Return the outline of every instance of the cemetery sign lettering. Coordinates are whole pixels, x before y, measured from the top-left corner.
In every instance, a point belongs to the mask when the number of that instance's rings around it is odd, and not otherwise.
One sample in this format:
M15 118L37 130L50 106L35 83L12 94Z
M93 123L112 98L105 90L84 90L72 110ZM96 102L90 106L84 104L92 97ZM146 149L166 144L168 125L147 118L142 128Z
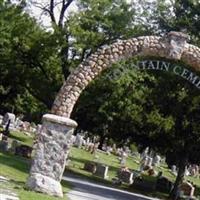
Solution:
M189 70L188 69L173 63L168 62L159 60L144 60L142 61L137 61L137 62L132 64L131 67L138 68L136 69L143 70L157 70L170 72L174 74L178 75L187 80L194 85L199 89L200 89L200 77L193 72Z

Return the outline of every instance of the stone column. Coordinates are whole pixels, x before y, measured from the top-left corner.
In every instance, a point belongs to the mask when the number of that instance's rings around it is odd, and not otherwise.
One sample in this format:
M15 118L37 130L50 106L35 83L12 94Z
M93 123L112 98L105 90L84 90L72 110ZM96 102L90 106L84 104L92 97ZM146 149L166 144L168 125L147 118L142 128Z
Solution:
M40 192L55 196L63 197L62 188L60 182L64 171L67 155L67 151L69 151L70 145L70 139L74 129L77 125L77 123L71 119L51 114L45 114L43 117L43 122L41 130L39 134L37 143L35 147L35 153L29 176L26 185L29 189Z

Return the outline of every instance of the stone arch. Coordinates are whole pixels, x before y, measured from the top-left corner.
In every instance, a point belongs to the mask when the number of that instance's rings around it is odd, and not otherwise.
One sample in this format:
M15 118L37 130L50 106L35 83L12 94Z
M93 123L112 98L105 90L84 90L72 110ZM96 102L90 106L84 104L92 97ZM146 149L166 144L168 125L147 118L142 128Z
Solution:
M112 64L121 60L137 56L146 57L166 58L170 60L179 61L179 60L196 70L200 71L200 48L187 43L188 35L180 32L169 32L165 37L151 36L145 36L117 42L109 46L104 47L100 49L77 67L77 68L68 78L60 90L54 102L51 112L53 114L44 114L42 126L38 135L38 140L35 146L35 154L27 181L26 185L29 189L55 196L63 196L62 188L60 183L65 166L67 156L66 152L69 152L70 146L71 145L70 138L77 123L69 118L75 104L81 93L93 79Z
M200 69L200 48L193 45L187 43L189 36L183 33L179 32L175 32L171 31L165 37L151 36L144 36L116 42L109 46L103 47L93 54L86 60L78 66L76 70L71 74L61 88L54 102L51 112L53 114L65 117L70 118L71 113L75 104L81 93L93 79L97 76L104 70L109 67L113 64L123 59L127 59L136 56L165 58L176 61L179 60L183 62L192 68L199 71Z

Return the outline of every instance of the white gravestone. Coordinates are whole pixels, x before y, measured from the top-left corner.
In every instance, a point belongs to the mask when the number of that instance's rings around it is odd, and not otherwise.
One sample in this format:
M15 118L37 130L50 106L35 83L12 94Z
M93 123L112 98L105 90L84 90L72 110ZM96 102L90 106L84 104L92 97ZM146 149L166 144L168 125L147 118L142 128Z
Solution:
M158 155L156 155L153 159L153 166L159 166L161 161L161 157Z
M82 136L79 134L76 135L75 146L78 146L76 147L81 148L83 143L83 136Z
M3 120L3 116L1 114L0 116L0 126L2 124Z
M108 178L108 174L107 176L108 172L108 166L103 165L99 164L97 164L96 170L94 174L95 175L100 177L104 179Z
M9 129L10 130L16 129L15 128L15 114L11 113L6 113L3 118L2 124L4 128L5 128L8 123L10 122Z

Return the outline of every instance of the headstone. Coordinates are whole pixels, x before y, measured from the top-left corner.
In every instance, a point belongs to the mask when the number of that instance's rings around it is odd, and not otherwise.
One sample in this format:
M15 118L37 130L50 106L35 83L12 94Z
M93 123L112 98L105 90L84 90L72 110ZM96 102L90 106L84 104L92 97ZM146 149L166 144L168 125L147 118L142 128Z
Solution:
M0 126L2 124L3 120L3 116L1 114L0 116Z
M112 151L114 155L116 155L117 149L115 142L112 147Z
M142 158L140 162L140 169L139 169L141 173L143 171L147 165L148 157L149 156L146 156L142 157Z
M21 146L17 146L15 149L15 155L19 155L23 157L30 158L31 158L32 149L33 148L26 145L19 145Z
M85 141L85 150L87 150L88 152L90 142L90 138L88 136Z
M140 156L142 161L143 158L148 156L149 147L147 147L142 153Z
M190 172L186 166L185 171L185 176L187 176L191 175Z
M128 146L126 146L124 151L126 151L124 152L128 155L130 155L131 151Z
M187 182L183 183L180 185L180 191L184 192L183 193L183 195L191 197L194 196L194 192L195 188L193 187L191 183Z
M96 163L92 162L86 162L84 165L84 170L94 173L95 173L96 169Z
M191 167L190 165L188 169L189 171L191 176L197 177L199 172L199 166L197 165L191 165Z
M104 179L108 178L107 173L108 175L108 166L100 164L97 164L96 170L94 174L95 175Z
M19 145L20 147L20 142L16 140L13 140L11 146L10 150L13 152L15 152L16 149Z
M121 166L125 166L126 164L126 159L128 156L126 152L122 151L121 154L120 162Z
M2 132L1 134L0 132L0 142L2 140L3 136Z
M5 152L7 152L9 148L9 144L8 141L7 136L2 136L2 140L0 142L0 151Z
M153 162L152 165L155 166L159 166L160 165L161 157L158 155L157 155L153 158Z
M122 183L122 181L120 179L116 178L112 178L112 184L116 186L120 186Z
M171 168L173 174L176 175L177 175L177 170L175 165L172 165Z
M94 147L94 143L90 142L88 146L88 151L91 153L93 151Z
M147 172L149 176L156 176L158 174L156 170L152 168L150 168Z
M154 183L152 180L144 179L143 177L139 176L138 178L137 176L134 180L133 184L131 186L135 189L146 191L151 192L155 191L156 187L155 181Z
M147 157L146 165L150 167L152 166L153 158L149 157Z
M19 119L21 118L17 117L15 123L15 127L16 129L20 129L23 124L23 121Z
M95 143L94 142L93 148L91 152L92 154L96 154L99 144L99 142Z
M118 177L121 181L126 183L131 184L133 183L133 173L128 170L128 169L125 168L118 171Z
M75 144L76 138L76 136L74 135L71 136L73 144Z
M106 152L109 156L110 155L112 151L112 147L111 146L107 146L106 148Z
M31 126L30 122L26 121L24 121L22 126L22 130L25 131L29 132L30 130L30 126Z
M83 136L82 136L78 133L76 136L75 145L76 147L81 148L83 143Z
M173 185L173 181L172 183L168 178L162 176L157 179L156 188L158 191L163 192L169 193L171 190Z
M4 128L5 128L8 123L10 123L9 126L9 130L14 130L15 128L15 114L11 113L6 113L3 118L2 124Z

